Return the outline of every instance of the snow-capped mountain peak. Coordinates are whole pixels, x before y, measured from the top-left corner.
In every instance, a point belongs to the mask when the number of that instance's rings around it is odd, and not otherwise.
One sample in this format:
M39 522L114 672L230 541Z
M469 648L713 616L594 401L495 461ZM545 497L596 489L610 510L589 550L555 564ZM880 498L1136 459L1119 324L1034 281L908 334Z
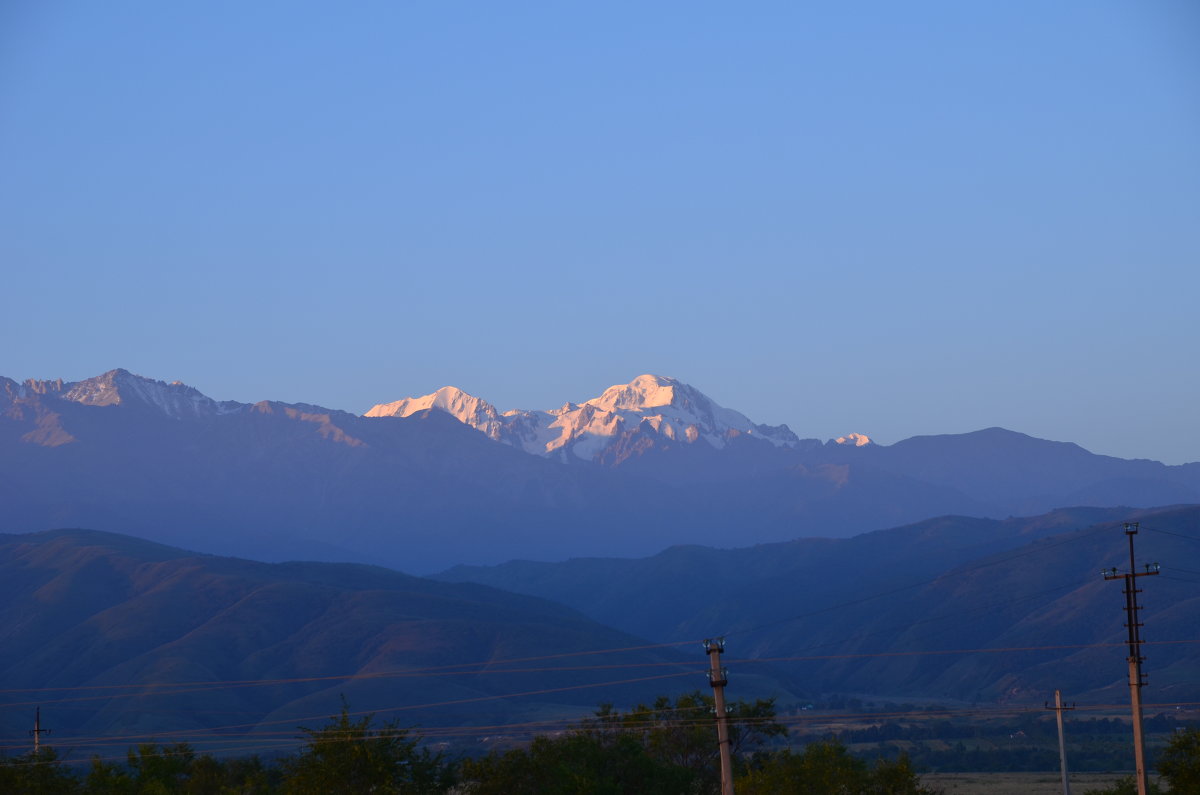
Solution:
M646 374L637 377L627 384L614 385L605 390L599 397L586 401L586 403L608 411L619 411L624 410L639 411L662 406L669 406L675 403L679 386L691 389L674 378Z
M174 419L229 413L241 409L243 404L230 401L218 402L180 381L168 383L133 374L123 369L115 369L98 376L73 383L51 382L37 382L42 388L48 384L58 389L44 390L58 392L61 399L92 406L143 405Z
M493 405L454 386L445 386L430 394L415 398L407 398L387 404L379 404L371 408L364 416L369 417L406 417L418 412L432 409L444 412L484 433L493 439L500 440L501 418Z
M734 435L750 435L777 445L792 446L800 440L785 426L772 427L755 424L738 412L721 407L697 389L674 378L645 374L626 384L612 385L598 397L578 403L568 401L559 408L546 411L509 410L501 414L490 404L453 387L445 387L429 395L377 405L366 413L367 417L406 416L428 408L444 411L492 438L535 454L546 456L565 456L568 451L577 459L592 460L617 439L632 434L647 434L682 443L703 442L722 449Z
M851 433L844 436L838 437L832 441L839 445L857 447L862 447L875 444L868 436L857 433Z

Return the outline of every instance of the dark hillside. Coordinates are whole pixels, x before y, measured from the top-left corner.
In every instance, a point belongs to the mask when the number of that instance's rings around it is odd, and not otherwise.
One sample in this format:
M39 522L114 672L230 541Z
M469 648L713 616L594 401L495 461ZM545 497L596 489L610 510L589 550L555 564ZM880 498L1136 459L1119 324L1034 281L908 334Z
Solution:
M442 725L505 723L523 717L584 715L601 700L622 703L704 686L704 657L670 648L635 650L647 641L597 624L568 607L479 585L437 582L365 565L312 563L269 564L195 554L124 536L83 529L0 537L0 675L5 683L1 728L11 737L23 736L39 704L60 748L81 740L158 732L175 739L216 726L236 726L232 734L265 731L294 735L296 722L337 712L343 693L354 707L413 724ZM759 691L780 691L779 682L763 680ZM632 649L603 654L578 654L602 649ZM542 695L506 698L508 694L542 691ZM649 677L650 681L598 686Z
M455 567L440 576L451 581L473 580L561 601L607 623L663 641L724 632L729 636L731 656L773 659L821 691L974 700L1040 700L1055 687L1119 701L1124 675L1123 597L1120 584L1101 580L1103 567L1129 568L1123 520L1140 521L1145 528L1137 537L1139 563L1161 562L1163 575L1144 580L1145 638L1151 641L1200 641L1200 507L1147 510L1074 508L1031 518L1000 521L949 517L845 539L810 539L731 550L696 547L673 548L646 560L578 559L558 564L515 562L492 568ZM1200 699L1200 643L1172 643L1147 646L1147 671L1156 690L1150 700ZM997 649L1076 644L1090 647L964 655L922 655L914 653L973 648Z

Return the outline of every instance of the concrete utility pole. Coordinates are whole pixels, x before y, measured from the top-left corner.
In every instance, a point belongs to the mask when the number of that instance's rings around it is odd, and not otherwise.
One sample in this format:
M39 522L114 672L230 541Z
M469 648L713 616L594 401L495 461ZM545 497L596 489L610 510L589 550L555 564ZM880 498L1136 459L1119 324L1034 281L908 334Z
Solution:
M714 692L714 706L717 725L721 773L721 795L734 795L731 760L731 741L729 735L727 713L724 696L724 689L727 684L727 670L720 665L720 657L724 650L724 638L705 639L703 645L710 660L709 680Z
M1139 523L1124 523L1124 531L1128 539L1130 564L1129 573L1120 573L1114 568L1103 570L1105 580L1123 579L1125 585L1124 592L1126 600L1126 606L1129 652L1128 660L1131 704L1133 725L1135 758L1138 795L1147 795L1148 789L1147 772L1145 766L1145 750L1142 719L1141 688L1146 684L1140 667L1145 658L1140 655L1140 646L1143 642L1139 630L1144 625L1138 622L1138 612L1142 606L1137 604L1137 594L1143 592L1136 588L1135 578L1160 574L1158 564L1146 564L1143 571L1135 571L1134 536L1138 533Z
M1048 708L1056 711L1058 734L1063 795L1070 795L1070 790L1065 750L1064 728L1063 711L1075 709L1075 705L1064 707L1061 698L1061 690L1055 689L1055 706L1044 705Z
M51 729L42 729L40 725L40 707L37 707L35 713L35 727L28 732L34 739L34 754L37 755L40 751L40 735L44 733L51 733Z

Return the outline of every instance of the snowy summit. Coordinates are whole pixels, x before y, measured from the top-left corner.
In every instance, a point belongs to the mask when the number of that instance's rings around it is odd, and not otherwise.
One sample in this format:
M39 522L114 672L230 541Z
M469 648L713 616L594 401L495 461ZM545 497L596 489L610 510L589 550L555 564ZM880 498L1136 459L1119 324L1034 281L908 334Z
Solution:
M494 439L538 455L564 457L569 451L574 459L591 460L620 437L636 433L647 433L686 443L703 442L722 449L730 437L746 434L780 446L792 446L800 441L786 426L757 425L737 411L723 408L695 388L671 377L647 374L606 389L600 396L578 403L567 402L561 408L542 411L514 410L500 413L489 403L453 387L444 387L429 395L377 405L364 414L368 417L404 417L423 410L442 410Z
M20 385L3 378L10 386L7 390L19 398L31 393L53 396L63 400L93 406L135 405L155 411L173 419L193 418L230 413L243 409L244 405L230 401L216 401L178 380L169 383L140 376L119 368L98 376L75 382L29 379Z

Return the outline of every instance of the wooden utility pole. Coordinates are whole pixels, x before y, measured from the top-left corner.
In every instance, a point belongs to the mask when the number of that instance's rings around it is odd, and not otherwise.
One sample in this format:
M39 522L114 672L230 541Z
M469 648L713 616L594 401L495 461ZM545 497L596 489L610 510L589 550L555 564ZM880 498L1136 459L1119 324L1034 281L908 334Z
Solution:
M714 695L714 707L717 726L721 774L721 795L734 795L731 759L731 742L729 734L728 720L724 696L724 689L727 684L727 670L720 665L720 657L724 650L724 638L706 639L703 644L710 661L709 679Z
M1143 592L1136 585L1136 578L1160 574L1158 564L1146 564L1143 571L1135 571L1134 536L1138 533L1139 523L1124 523L1124 530L1128 539L1130 566L1128 573L1119 573L1116 567L1102 571L1106 580L1122 579L1125 584L1124 590L1126 606L1129 652L1127 659L1133 727L1137 786L1139 795L1148 795L1148 782L1145 764L1145 750L1140 689L1146 684L1141 670L1141 664L1144 660L1140 653L1140 645L1144 642L1140 636L1140 628L1144 625L1138 622L1138 611L1142 608L1137 603L1137 594Z
M51 729L42 729L40 725L40 707L37 707L35 713L35 728L29 731L34 740L34 755L40 754L40 735L44 733L51 733Z
M1063 711L1075 709L1075 705L1068 707L1063 706L1061 698L1061 690L1055 689L1055 704L1052 708L1046 703L1045 707L1056 711L1058 734L1063 795L1070 795L1070 790L1065 748Z

